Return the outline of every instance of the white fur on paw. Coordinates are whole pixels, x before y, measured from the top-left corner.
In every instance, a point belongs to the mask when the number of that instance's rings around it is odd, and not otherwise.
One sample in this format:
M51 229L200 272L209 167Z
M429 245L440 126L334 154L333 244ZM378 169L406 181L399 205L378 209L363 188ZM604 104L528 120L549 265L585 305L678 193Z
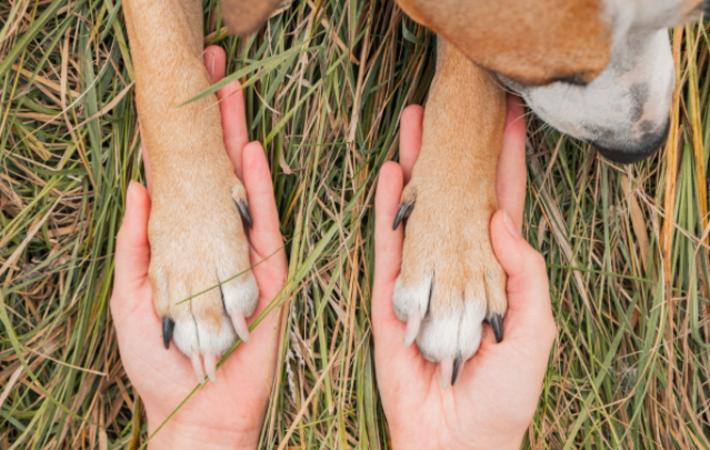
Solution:
M429 274L426 276L421 277L419 282L414 286L405 286L402 281L401 276L397 278L395 285L393 297L393 307L395 314L399 320L406 323L413 312L417 310L422 318L426 316L432 287L432 276Z
M230 321L227 316L223 316L219 327L208 327L197 321L192 316L184 320L178 320L175 325L173 336L174 341L178 348L186 355L200 354L222 355L228 351L235 342L237 337Z
M216 326L207 322L199 320L191 313L182 315L175 323L173 338L176 345L186 355L196 354L221 356L227 352L241 335L246 330L248 341L248 329L245 325L245 318L250 317L255 311L259 295L257 286L253 274L249 272L225 283L216 288L221 296L223 306L225 310L220 323ZM210 301L206 293L190 300L191 305L185 304L179 306L186 308L197 307L200 301ZM240 329L235 330L236 322L242 324Z
M448 357L454 359L461 357L464 362L475 354L480 344L482 336L482 323L485 317L486 310L484 301L468 301L461 303L442 314L428 314L423 321L417 339L417 344L422 355L428 360L434 362L439 362Z
M416 342L422 356L430 361L438 363L446 358L467 360L475 354L479 347L482 335L482 323L486 315L486 299L472 294L476 290L470 289L464 294L453 290L446 292L444 287L433 285L432 276L423 276L415 286L405 286L400 277L396 281L393 299L394 314L402 321L408 323L407 333L412 333L410 319L415 311L421 314L422 320L416 335ZM405 346L411 338L405 335ZM442 304L432 306L430 302L438 302Z
M254 312L258 303L259 291L253 274L250 272L221 285L222 299L227 313L235 322L237 314L245 318L250 317Z

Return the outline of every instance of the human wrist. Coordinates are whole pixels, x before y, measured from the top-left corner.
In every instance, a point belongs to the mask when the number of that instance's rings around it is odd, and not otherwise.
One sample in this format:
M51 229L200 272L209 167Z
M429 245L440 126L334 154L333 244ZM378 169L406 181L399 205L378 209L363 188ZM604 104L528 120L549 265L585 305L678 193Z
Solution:
M475 449L486 450L518 450L520 449L523 438L522 436L518 437L512 437L509 439L503 439L497 443L493 443L489 445L478 447Z
M187 421L177 421L173 418L158 430L165 419L156 417L148 414L148 431L150 438L148 450L161 450L165 449L174 450L188 449L231 450L253 450L257 446L260 430L230 430Z
M504 436L498 436L494 439L491 439L487 442L473 447L474 450L520 450L520 446L523 442L523 437L525 433L514 433Z
M414 435L410 434L403 435L395 434L390 435L393 450L410 450L415 449L438 450L450 450L454 449L469 450L519 450L523 441L524 433L519 433L502 436L496 436L490 439L482 438L479 436L468 436L456 438L443 438L440 436L430 436L431 440L423 439Z

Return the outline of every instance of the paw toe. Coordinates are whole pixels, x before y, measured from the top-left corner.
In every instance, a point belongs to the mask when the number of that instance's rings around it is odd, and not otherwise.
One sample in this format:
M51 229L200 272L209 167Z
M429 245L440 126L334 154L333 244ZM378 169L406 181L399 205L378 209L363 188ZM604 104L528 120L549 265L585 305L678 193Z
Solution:
M249 342L249 331L245 319L253 314L257 306L259 293L253 274L249 273L222 285L221 290L222 299L226 312L229 316L234 329L239 337L245 342ZM243 277L247 277L242 281Z
M432 291L432 278L430 274L427 276L422 276L418 282L414 283L405 283L401 276L396 280L393 297L393 306L395 314L400 321L404 322L408 322L409 317L416 311L422 317L426 316L429 303Z
M222 355L228 351L236 340L236 334L228 318L224 314L220 314L217 318L213 317L206 318L204 314L196 313L192 313L180 318L176 321L173 333L173 338L176 345L184 354L189 355L197 354L202 355L212 354L213 355Z
M241 314L245 317L251 316L254 312L257 305L259 293L255 279L251 271L225 283L220 286L222 298L226 312L230 315L237 314Z
M482 323L486 313L485 302L480 299L470 299L463 301L449 302L447 307L441 307L447 303L442 302L430 311L423 321L417 341L420 351L427 360L438 363L446 358L456 359L461 358L465 361L475 354L480 344L482 333Z

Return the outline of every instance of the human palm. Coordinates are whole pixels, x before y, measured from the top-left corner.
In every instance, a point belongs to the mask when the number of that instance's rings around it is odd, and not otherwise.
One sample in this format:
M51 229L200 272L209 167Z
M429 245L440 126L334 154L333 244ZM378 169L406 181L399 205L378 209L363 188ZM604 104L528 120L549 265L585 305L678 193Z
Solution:
M509 96L503 147L499 161L496 190L500 209L491 220L491 239L496 256L507 275L508 310L504 323L504 341L497 344L491 328L487 325L478 352L464 364L457 385L444 389L438 366L425 360L414 345L402 346L406 325L397 320L392 307L392 295L401 259L403 231L391 229L403 187L409 179L421 145L423 109L411 106L402 115L400 164L388 163L381 170L376 202L376 265L373 296L373 325L378 385L394 448L456 449L460 448L517 449L531 420L538 402L550 350L556 335L556 328L552 314L544 261L519 234L523 213L526 177L525 160L525 133L519 99Z
M165 351L162 341L161 322L153 307L151 283L148 278L150 251L147 232L150 204L149 192L141 185L133 181L128 191L126 215L117 239L115 280L111 308L123 364L130 379L145 405L151 435L194 389L198 386L190 359L179 351L173 343ZM268 392L274 373L279 309L274 309L252 331L249 343L241 343L218 370L216 382L201 386L151 441L151 448L255 448L268 402ZM236 173L246 188L250 205L260 205L252 210L253 227L249 232L251 265L264 261L252 269L260 292L258 306L249 323L261 314L278 294L287 279L286 260L273 193L269 168L262 147L257 143L248 144L243 99L239 84L235 82L218 91L225 144ZM205 50L205 62L214 83L224 77L226 55L221 48L214 46ZM148 189L151 184L149 162L146 158Z

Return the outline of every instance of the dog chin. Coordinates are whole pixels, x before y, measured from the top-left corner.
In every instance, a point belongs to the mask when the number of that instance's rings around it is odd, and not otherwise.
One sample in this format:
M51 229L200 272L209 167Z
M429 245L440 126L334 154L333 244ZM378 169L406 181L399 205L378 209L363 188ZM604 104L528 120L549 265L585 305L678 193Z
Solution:
M604 158L617 163L628 164L639 162L655 154L667 139L670 126L670 121L666 121L665 125L659 131L652 133L646 133L639 139L633 142L617 143L610 143L599 141L589 141Z

